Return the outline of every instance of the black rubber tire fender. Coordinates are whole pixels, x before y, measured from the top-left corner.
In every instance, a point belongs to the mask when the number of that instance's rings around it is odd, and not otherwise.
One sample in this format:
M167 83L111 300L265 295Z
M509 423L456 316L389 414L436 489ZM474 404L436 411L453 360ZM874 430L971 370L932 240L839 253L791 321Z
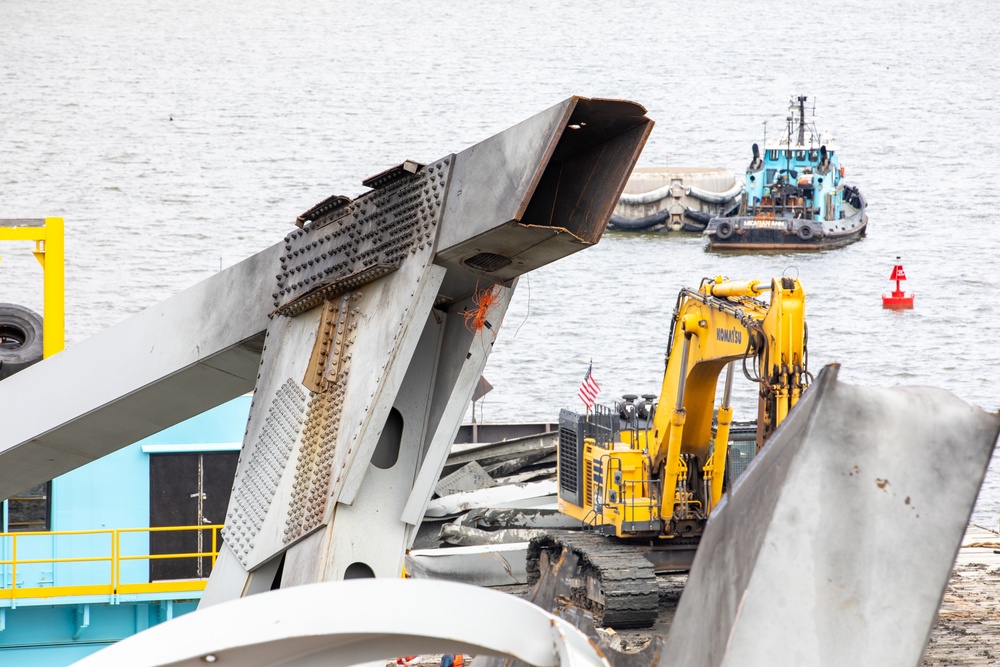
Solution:
M816 234L812 226L808 224L803 224L798 228L797 234L801 240L806 241L812 240Z
M716 237L721 240L727 240L732 236L734 229L733 224L728 221L721 221L717 226L715 232Z
M4 379L42 359L43 353L43 329L42 318L30 309L14 304L0 303L0 380Z
M625 231L638 231L647 229L666 222L670 219L670 213L669 209L664 209L651 215L639 218L628 218L614 214L611 217L609 223L612 228Z
M689 208L685 208L684 213L685 217L695 222L706 226L714 216L712 213L693 210Z

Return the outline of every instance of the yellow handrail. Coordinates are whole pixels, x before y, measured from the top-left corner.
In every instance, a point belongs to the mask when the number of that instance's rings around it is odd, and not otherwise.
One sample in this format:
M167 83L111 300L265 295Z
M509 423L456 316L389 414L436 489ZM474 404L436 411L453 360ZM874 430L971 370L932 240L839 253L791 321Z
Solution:
M61 596L130 594L145 593L199 591L204 589L207 578L164 581L152 581L136 584L126 584L122 582L122 563L126 561L179 559L184 558L210 558L213 567L217 558L218 532L223 527L219 523L194 526L174 526L72 531L32 531L0 533L0 546L5 540L10 539L11 558L0 560L0 566L11 566L11 583L8 589L5 581L0 581L0 599L48 598ZM110 581L106 583L86 584L67 586L19 586L17 576L18 566L44 564L89 563L110 562ZM153 554L122 555L121 539L123 534L140 533L198 531L211 530L212 551ZM73 537L87 535L107 535L110 539L110 556L95 556L28 558L18 558L18 540L29 537Z

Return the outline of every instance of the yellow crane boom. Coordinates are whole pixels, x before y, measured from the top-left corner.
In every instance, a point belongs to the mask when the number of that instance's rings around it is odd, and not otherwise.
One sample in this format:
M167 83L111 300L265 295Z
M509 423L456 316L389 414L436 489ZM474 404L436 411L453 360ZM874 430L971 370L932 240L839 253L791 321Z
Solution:
M742 361L744 374L760 385L757 436L758 449L795 404L808 381L806 369L805 293L797 278L777 278L766 284L756 281L729 282L718 276L714 281L704 280L697 291L686 289L681 292L674 315L666 370L649 444L652 470L664 468L661 516L672 517L676 505L685 503L685 492L678 490L678 479L685 466L685 455L692 455L704 463L703 476L709 483L710 496L702 499L705 514L720 501L732 412L730 401L733 368L729 372L721 404L716 411L714 400L720 373L733 362ZM758 297L765 292L771 292L770 304L760 301ZM712 421L717 413L716 436L712 438Z

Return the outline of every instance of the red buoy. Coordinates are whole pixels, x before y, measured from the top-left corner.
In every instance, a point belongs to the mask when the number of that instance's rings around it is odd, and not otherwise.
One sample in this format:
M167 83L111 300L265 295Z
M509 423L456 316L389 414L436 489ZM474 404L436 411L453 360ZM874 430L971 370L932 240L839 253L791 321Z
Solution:
M890 309L913 309L914 297L912 294L906 295L901 289L900 282L907 279L902 265L898 263L901 258L897 257L897 262L894 266L890 279L896 281L896 288L891 295L882 294L883 308Z

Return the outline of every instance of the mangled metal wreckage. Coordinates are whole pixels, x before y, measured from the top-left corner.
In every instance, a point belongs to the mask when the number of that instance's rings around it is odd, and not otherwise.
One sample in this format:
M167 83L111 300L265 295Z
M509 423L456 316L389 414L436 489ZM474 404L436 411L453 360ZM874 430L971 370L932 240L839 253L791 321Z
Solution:
M10 415L0 436L0 490L9 493L60 474L250 389L256 392L227 518L225 542L199 611L155 627L89 657L81 665L349 665L406 653L457 651L536 665L605 664L616 657L560 616L502 594L447 582L398 580L404 552L418 526L520 274L598 241L652 126L641 107L632 103L572 98L484 142L425 166L409 162L365 182L373 190L357 199L331 198L308 212L284 242L0 384L0 400ZM673 665L854 664L915 665L919 658L1000 427L997 419L933 389L872 390L837 383L835 369L827 369L726 499L709 525L667 644L636 658ZM114 368L95 386L92 368ZM587 627L585 616L569 612L576 626Z

